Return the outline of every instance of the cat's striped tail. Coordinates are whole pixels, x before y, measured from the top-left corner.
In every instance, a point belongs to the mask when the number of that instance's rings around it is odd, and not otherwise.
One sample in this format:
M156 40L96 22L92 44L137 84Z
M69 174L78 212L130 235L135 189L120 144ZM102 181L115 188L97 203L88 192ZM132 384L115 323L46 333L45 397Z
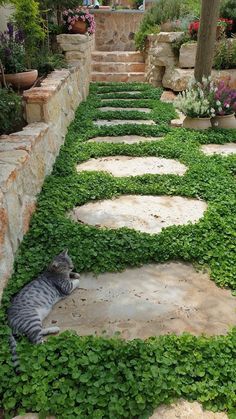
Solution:
M9 342L12 354L12 360L14 369L17 375L18 373L19 375L19 361L17 353L17 343L15 338L12 333L9 338Z

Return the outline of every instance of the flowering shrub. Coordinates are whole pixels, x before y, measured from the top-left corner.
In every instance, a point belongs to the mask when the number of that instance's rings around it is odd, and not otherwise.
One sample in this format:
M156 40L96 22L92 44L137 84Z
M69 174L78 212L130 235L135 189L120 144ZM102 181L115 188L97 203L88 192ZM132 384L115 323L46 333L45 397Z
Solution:
M214 107L217 115L227 115L236 112L236 89L232 89L226 85L226 84L223 80L216 85L214 98L215 100Z
M177 109L187 116L195 118L198 117L214 117L215 115L214 103L215 91L215 87L212 81L208 78L203 78L202 83L196 82L195 80L191 81L188 87L185 91L179 94L174 104Z
M233 21L232 19L220 18L218 20L217 27L220 28L221 28L221 32L229 31L232 29ZM189 26L189 32L192 38L196 40L197 38L200 22L201 21L197 20L192 22L191 22Z
M93 15L89 13L88 9L83 8L81 7L77 7L79 8L65 10L63 13L63 19L69 31L70 30L76 21L81 20L85 22L87 26L87 32L92 35L95 31L95 22L94 17Z
M15 31L12 24L8 23L7 25L7 29L4 33L0 32L0 60L5 72L9 74L21 72L26 71L26 55L24 43L24 35L21 30Z

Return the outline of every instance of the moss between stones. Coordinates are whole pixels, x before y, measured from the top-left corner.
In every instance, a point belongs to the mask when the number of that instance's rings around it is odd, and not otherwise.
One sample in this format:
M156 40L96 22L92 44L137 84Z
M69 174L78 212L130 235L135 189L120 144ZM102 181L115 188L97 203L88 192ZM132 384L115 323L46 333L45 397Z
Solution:
M168 117L166 104L153 102L153 109L158 109L162 124L155 126L123 126L95 128L92 121L100 117L97 108L101 103L96 93L99 85L92 85L89 99L80 106L68 131L65 143L56 162L52 175L47 178L38 199L37 210L32 219L31 226L20 247L15 263L15 271L4 293L2 309L0 315L1 324L0 375L0 397L8 419L17 412L36 411L45 415L51 413L60 418L146 418L156 406L179 397L202 402L207 409L226 410L234 417L236 410L236 329L226 336L213 338L197 337L186 334L179 336L164 336L146 341L135 340L131 342L93 337L81 337L69 332L51 338L44 345L32 346L23 337L18 345L21 372L19 376L14 375L8 343L9 330L6 325L5 310L12 295L41 271L54 255L63 249L68 248L78 271L104 272L121 270L128 266L138 266L143 263L182 259L210 267L211 277L219 285L236 290L236 215L236 157L206 156L200 151L200 144L215 143L223 144L235 140L236 130L228 131L191 132L183 129L172 129L167 125L174 112L168 104ZM66 217L66 213L75 206L93 200L110 198L123 194L179 195L204 199L209 204L204 219L193 225L169 227L159 234L151 236L124 228L116 231L107 229L99 230L91 226L76 224ZM146 175L133 178L115 178L107 174L95 172L76 173L76 164L89 158L110 155L157 156L177 159L189 168L183 177L172 175ZM89 138L99 136L129 134L147 136L166 136L164 140L130 145L125 144L85 143ZM154 96L160 97L160 90L146 85L131 84L133 90L142 89ZM120 91L124 85L111 84L106 90Z

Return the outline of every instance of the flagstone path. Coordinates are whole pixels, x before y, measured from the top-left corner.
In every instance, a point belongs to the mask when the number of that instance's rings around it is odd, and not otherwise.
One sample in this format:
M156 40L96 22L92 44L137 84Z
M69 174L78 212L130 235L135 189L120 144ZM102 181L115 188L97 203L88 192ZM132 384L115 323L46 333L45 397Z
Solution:
M70 215L73 220L84 223L101 227L117 228L126 227L151 234L159 233L165 227L173 225L183 225L189 222L196 222L202 217L208 206L203 201L175 196L164 196L126 195L114 199L94 202L90 202L73 210Z
M203 153L207 155L220 154L224 156L226 156L232 154L236 154L236 143L228 143L226 144L221 145L219 144L208 144L201 147Z
M208 273L198 272L191 264L177 261L163 264L148 264L138 268L129 268L122 272L101 274L96 277L90 273L81 275L81 286L68 298L58 303L45 322L47 327L55 323L62 330L75 329L79 335L93 335L112 336L119 333L121 338L130 340L136 338L144 339L163 334L189 332L195 334L217 335L226 334L235 323L236 301L229 290L218 288L210 278ZM167 227L196 223L203 217L208 204L200 199L192 199L179 196L124 195L110 199L88 203L74 208L68 216L77 222L94 226L98 228L109 228L116 229L125 227L153 235L160 232ZM182 177L188 168L177 160L163 158L151 157L110 156L90 159L77 166L77 171L104 171L116 177L163 174L174 174ZM182 400L170 406L160 406L149 419L224 419L228 417L223 413L215 413L204 411L198 402L190 403ZM99 136L89 139L90 143L118 143L131 144L158 141L163 138L146 137L135 135L122 135L118 136ZM93 122L98 127L133 124L155 125L154 120L120 120L116 119L106 120L99 119ZM219 153L224 156L236 152L236 144L206 145L200 147L205 154ZM110 107L100 107L101 112L132 110L148 113L152 109L133 107L134 108ZM128 86L126 93L132 97L140 93L139 91L128 91ZM114 101L109 96L101 101ZM117 100L130 100L119 98L120 92L117 92ZM30 415L26 418L37 418L37 415ZM99 94L103 94L103 88L99 88Z
M146 174L171 174L184 175L187 169L187 167L175 160L155 157L141 157L119 156L114 156L110 157L107 157L95 159L91 159L84 163L77 165L77 172L86 171L104 171L118 177L131 176L141 175Z

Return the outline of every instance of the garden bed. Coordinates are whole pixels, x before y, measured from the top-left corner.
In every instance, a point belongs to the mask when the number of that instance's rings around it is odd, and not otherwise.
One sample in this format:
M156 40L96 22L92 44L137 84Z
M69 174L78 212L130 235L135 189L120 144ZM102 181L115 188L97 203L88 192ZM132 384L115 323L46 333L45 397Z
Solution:
M173 260L192 262L209 269L211 278L219 286L236 290L235 264L235 211L236 205L235 156L210 156L203 154L200 146L211 143L226 144L235 141L235 130L224 132L213 130L204 133L170 128L169 122L175 115L172 105L159 103L161 91L148 85L129 84L129 90L142 92L132 96L131 100L125 102L119 99L131 97L123 92L127 85L92 85L89 99L79 106L51 175L47 178L37 203L37 210L32 219L31 227L20 247L15 263L15 271L4 293L1 315L1 334L2 338L0 378L0 394L7 416L28 411L40 412L45 415L54 414L58 418L123 418L148 417L155 407L181 397L190 401L197 400L206 408L235 414L235 328L225 336L212 337L194 336L190 334L158 336L145 340L122 341L116 337L112 339L92 336L80 337L73 332L66 332L56 337L51 337L44 345L32 346L23 338L18 345L21 375L14 375L8 344L9 329L6 325L5 310L13 294L45 268L54 255L64 248L68 248L78 272L118 272L128 267L151 263L162 263ZM160 234L151 235L126 228L111 230L77 223L68 218L68 212L78 205L83 205L91 201L115 198L126 194L182 196L206 201L208 207L202 219L197 223L163 229ZM132 177L117 178L102 172L76 172L76 165L89 159L116 155L137 156L154 156L178 160L189 169L183 176L173 175L144 175ZM103 98L116 98L116 105L120 107L151 107L153 116L159 123L151 126L139 125L96 127L92 121L109 116L99 110ZM87 140L108 135L113 136L136 135L155 138L152 142L133 144L94 143ZM113 111L112 118L127 118L127 112ZM133 100L135 95L139 100Z

